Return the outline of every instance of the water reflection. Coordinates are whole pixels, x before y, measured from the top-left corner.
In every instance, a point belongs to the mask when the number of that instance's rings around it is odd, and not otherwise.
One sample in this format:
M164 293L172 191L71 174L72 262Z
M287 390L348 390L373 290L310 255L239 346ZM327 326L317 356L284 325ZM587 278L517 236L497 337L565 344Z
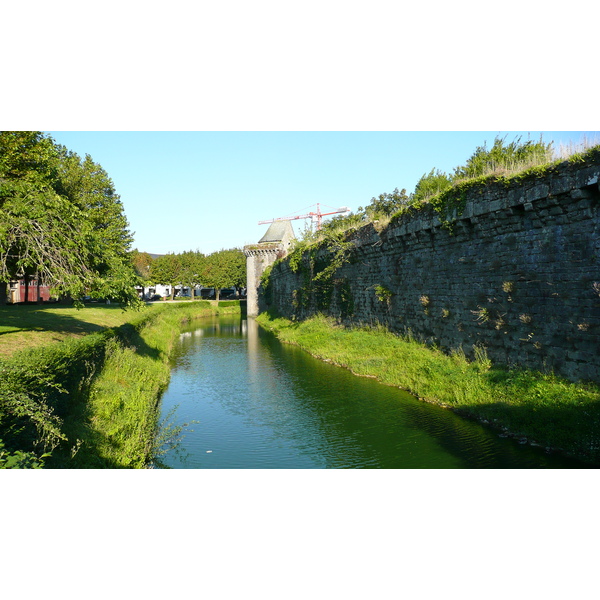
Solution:
M178 404L177 418L181 421L200 421L184 439L181 453L168 453L164 459L166 465L175 468L518 468L579 466L576 462L547 455L538 449L520 446L513 440L501 438L477 424L463 419L448 411L419 401L401 390L381 385L370 379L356 377L348 371L317 360L295 347L283 345L251 319L220 318L207 320L182 334L174 357L171 383L162 400L163 414Z

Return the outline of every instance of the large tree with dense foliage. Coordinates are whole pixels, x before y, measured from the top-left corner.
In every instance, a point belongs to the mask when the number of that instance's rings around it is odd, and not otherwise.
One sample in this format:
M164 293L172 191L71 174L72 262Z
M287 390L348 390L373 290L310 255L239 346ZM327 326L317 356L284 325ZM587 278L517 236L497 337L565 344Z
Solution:
M40 132L0 131L0 272L0 281L5 282L24 276L37 275L58 294L65 294L77 298L87 294L99 297L109 297L127 304L135 304L137 300L134 288L136 276L127 254L132 240L119 196L106 172L88 156L82 159Z

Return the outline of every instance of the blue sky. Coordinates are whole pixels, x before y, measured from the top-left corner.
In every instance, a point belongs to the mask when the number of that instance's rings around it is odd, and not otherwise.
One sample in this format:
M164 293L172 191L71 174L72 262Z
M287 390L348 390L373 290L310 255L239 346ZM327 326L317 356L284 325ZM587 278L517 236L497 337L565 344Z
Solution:
M291 132L209 131L201 132L47 131L58 142L82 156L88 154L107 171L120 195L135 239L134 246L143 251L161 253L197 250L206 253L257 242L269 226L257 224L259 220L309 213L319 202L322 211L347 205L352 211L369 203L372 197L399 188L412 192L419 178L434 167L447 172L464 163L479 145L492 143L498 134L509 141L517 137L538 139L542 132L454 131L358 132ZM543 140L558 144L578 143L586 133L588 138L599 138L594 132L543 132ZM298 235L309 221L296 220L292 222Z

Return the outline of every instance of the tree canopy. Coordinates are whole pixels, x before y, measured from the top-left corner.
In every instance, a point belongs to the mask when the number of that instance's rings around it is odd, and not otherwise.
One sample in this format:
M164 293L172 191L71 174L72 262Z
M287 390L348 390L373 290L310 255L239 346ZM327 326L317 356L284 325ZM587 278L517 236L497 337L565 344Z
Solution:
M181 283L193 290L198 285L202 284L203 280L202 277L206 261L206 257L200 251L190 251L192 250L181 253L180 257L181 265Z
M400 190L396 187L392 193L385 193L381 194L377 197L373 197L370 204L366 206L364 210L369 217L373 219L376 219L383 216L389 216L395 213L409 202L409 197L406 192L406 189ZM363 210L359 206L359 211Z
M452 180L446 173L434 168L428 174L424 174L417 183L414 192L411 196L411 202L417 202L439 194L452 186Z
M182 283L183 275L183 265L179 255L173 253L170 253L157 257L152 263L150 267L150 279L154 282L171 286L171 300L175 292L175 285Z
M136 247L130 254L131 262L134 268L136 273L143 281L147 281L150 276L150 269L152 262L152 258L149 253L145 252L139 252Z
M135 288L136 275L128 255L132 238L120 199L108 174L88 154L84 159L54 142L51 137L40 132L0 131L0 281L6 282L27 275L37 274L56 293L78 298L86 294L98 297L109 297L129 305L137 303Z
M234 287L238 288L246 286L246 258L243 252L238 249L226 249L207 255L204 268L202 275L203 285L215 288L217 294L215 299L219 300L219 289L226 287Z
M150 278L153 282L171 286L171 297L173 297L175 286L179 284L192 288L198 285L206 287L215 288L217 300L220 288L231 287L241 288L246 286L246 258L243 252L237 248L217 251L206 256L198 251L189 251L177 254L172 253L158 257L150 264Z

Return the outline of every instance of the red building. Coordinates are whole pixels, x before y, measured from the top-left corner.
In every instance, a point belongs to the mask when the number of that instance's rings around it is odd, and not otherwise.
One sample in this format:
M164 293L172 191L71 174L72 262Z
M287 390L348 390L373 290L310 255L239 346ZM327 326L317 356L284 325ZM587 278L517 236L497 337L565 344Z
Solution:
M25 277L15 281L10 281L7 302L13 304L27 302L46 302L50 301L50 292L48 286L43 284L39 279L30 277Z

